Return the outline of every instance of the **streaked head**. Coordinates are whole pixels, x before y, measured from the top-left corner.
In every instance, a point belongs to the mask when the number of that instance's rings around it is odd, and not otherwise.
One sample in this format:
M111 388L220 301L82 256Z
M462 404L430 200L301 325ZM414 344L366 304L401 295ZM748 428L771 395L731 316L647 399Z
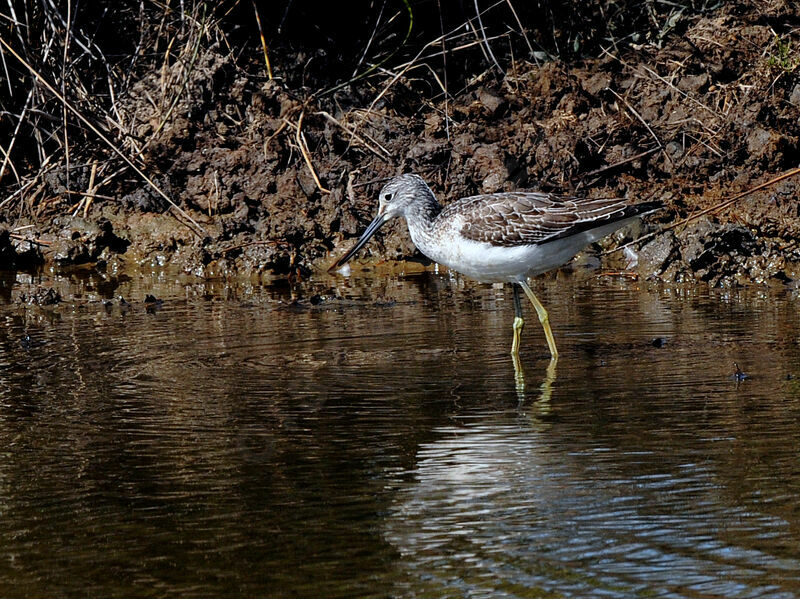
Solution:
M418 175L409 173L392 178L381 190L379 194L379 206L378 215L387 215L387 220L405 214L409 207L415 203L433 196L432 192L424 180Z
M343 265L351 259L367 242L383 224L396 217L405 215L410 206L423 199L433 198L433 193L423 179L415 174L404 174L392 178L381 190L379 194L379 205L377 215L361 236L354 247L335 263L329 270L333 270Z

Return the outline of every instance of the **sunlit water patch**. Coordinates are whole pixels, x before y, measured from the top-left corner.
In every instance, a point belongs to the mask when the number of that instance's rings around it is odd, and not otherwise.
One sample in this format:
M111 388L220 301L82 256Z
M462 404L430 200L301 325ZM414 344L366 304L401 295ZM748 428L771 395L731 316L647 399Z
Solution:
M510 291L429 274L403 277L330 278L270 286L248 281L202 282L164 276L126 280L4 278L0 334L0 581L4 597L100 596L215 597L553 596L800 597L800 473L797 449L800 444L800 332L795 299L780 290L726 292L661 288L619 279L564 277L536 280L535 290L549 310L561 357L550 378L547 347L535 316L529 313L522 343L522 380L509 355L514 311ZM53 285L67 300L55 306L29 306L15 302L21 289ZM145 304L148 293L163 301Z

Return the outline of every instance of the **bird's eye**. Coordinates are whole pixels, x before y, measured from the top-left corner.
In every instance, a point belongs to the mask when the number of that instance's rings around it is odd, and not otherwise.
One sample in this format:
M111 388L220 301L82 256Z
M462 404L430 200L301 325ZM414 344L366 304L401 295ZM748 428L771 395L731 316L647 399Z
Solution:
M392 193L388 193L384 195L384 201L388 202L392 200L393 195Z

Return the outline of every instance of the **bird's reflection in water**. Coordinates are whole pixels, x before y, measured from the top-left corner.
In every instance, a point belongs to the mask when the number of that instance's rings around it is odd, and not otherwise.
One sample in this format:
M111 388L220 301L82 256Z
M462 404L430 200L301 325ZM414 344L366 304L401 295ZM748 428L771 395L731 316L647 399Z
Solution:
M545 370L545 375L543 380L539 387L540 394L536 403L539 409L547 409L549 406L556 377L557 360L550 360ZM527 400L525 371L518 354L512 354L512 358L514 369L514 380L516 393L520 403L526 402Z

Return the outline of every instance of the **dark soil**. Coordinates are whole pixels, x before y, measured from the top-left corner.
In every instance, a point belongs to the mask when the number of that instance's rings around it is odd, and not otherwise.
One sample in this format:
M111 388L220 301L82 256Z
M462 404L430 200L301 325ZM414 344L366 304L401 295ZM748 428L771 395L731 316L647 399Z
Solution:
M426 64L442 72L441 57L402 73L396 63L332 92L313 96L334 84L314 63L336 59L302 45L281 44L272 58L281 80L252 75L257 56L243 68L242 59L217 44L199 50L184 89L169 112L155 102L166 73L160 70L143 73L117 102L120 118L136 129L144 170L198 226L191 224L129 169L100 188L85 216L70 216L80 198L67 194L64 171L49 169L34 201L50 203L31 209L34 199L4 202L0 257L6 267L29 268L36 266L122 268L175 266L202 277L257 273L302 277L327 266L351 244L375 213L377 191L387 178L406 171L421 173L444 203L469 194L522 189L664 201L668 208L650 219L652 231L676 222L800 165L800 8L794 3L755 1L721 3L711 10L678 12L671 25L641 39L607 44L587 20L583 39L589 51L544 57L506 53L494 45L503 73L489 62L451 59L448 98L443 95ZM668 281L704 281L710 284L790 283L800 278L799 178L792 177L642 243L639 270ZM388 226L362 251L365 259L419 259L401 222ZM90 162L71 172L70 189L86 190L89 184ZM312 88L299 76L307 66Z

